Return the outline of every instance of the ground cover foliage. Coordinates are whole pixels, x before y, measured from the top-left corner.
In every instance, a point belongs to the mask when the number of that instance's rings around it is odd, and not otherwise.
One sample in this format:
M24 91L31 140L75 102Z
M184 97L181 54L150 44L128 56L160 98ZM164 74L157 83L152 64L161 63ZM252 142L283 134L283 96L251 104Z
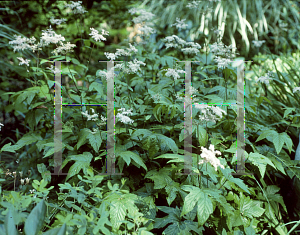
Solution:
M300 218L294 210L288 188L283 188L294 177L300 178L297 162L293 160L299 140L299 104L300 98L299 69L300 57L297 31L299 27L299 5L291 1L272 1L272 4L256 0L249 5L244 1L151 1L139 2L103 1L65 2L61 1L7 2L1 4L1 54L6 55L1 61L0 99L2 116L0 137L1 175L0 234L223 234L295 234ZM66 106L62 107L63 137L63 172L70 172L68 176L50 176L54 168L54 91L53 64L49 60L67 60L71 63L62 63L62 98L64 103L106 103L107 80L114 78L115 88L115 140L116 172L124 175L97 175L106 172L106 106ZM235 64L230 62L237 57L253 62L245 62L245 168L254 175L232 176L236 168L237 114L234 106L206 106L207 103L236 103L237 77ZM198 61L192 64L192 88L190 94L194 104L192 110L193 132L193 172L201 175L178 175L184 168L184 99L185 93L183 60ZM119 60L125 63L115 63L115 75L106 70L106 64L99 61ZM257 9L264 9L260 15ZM256 12L260 18L252 16Z

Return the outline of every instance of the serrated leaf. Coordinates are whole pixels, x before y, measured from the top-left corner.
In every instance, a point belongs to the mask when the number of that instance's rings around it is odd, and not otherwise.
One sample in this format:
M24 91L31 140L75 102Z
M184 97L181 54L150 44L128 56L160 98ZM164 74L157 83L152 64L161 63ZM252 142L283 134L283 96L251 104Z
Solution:
M255 142L259 142L258 141L263 139L267 137L268 136L272 136L278 134L275 130L266 130L262 132L262 133Z
M131 151L124 151L126 152L118 153L117 152L117 156L119 156L123 158L126 163L129 162L130 164L130 161L128 161L128 157L129 157L133 160L140 166L142 166L147 172L147 168L143 161L143 159L137 154ZM124 155L124 159L123 157Z
M69 161L73 160L76 161L70 168L68 173L69 173L66 179L67 180L73 176L79 173L82 169L85 171L87 171L90 166L90 163L93 157L93 155L92 154L88 152L84 152L83 154L69 156L64 162L62 166L62 169Z
M248 160L250 160L254 165L258 166L259 169L262 176L263 178L265 173L267 163L268 164L272 166L272 167L276 169L276 168L272 162L268 158L261 154L257 153L255 153L251 152L249 155Z
M86 137L89 139L89 142L95 151L96 152L98 153L99 151L99 149L102 143L102 139L101 138L100 133L98 130L95 134L89 133L90 134Z
M212 213L213 213L213 205L211 200L209 196L202 191L201 191L199 196L197 209L198 225L204 225L204 224Z
M78 141L76 145L77 149L77 150L84 144L87 139L88 135L90 134L90 130L86 128L85 128L80 131Z

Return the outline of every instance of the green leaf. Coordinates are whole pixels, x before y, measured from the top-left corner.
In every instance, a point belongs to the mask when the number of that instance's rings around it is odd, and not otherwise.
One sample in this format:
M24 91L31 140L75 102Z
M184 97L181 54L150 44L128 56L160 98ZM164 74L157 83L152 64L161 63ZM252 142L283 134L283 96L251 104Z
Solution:
M63 227L51 229L44 233L42 234L45 235L66 235L66 225L65 223L61 226Z
M204 224L212 213L213 213L213 206L212 201L208 195L201 191L199 196L197 209L198 225L204 225Z
M83 154L69 156L64 162L62 166L62 169L69 161L73 160L76 161L70 168L68 173L69 173L66 179L67 180L73 176L77 174L83 169L83 171L87 171L90 166L90 163L93 157L93 155L92 154L88 152L84 152Z
M275 130L267 130L263 131L261 135L260 135L256 141L257 142L262 139L267 138L265 137L272 136L278 134Z
M99 151L99 149L102 143L102 139L101 138L100 133L98 130L95 134L89 133L90 134L86 137L89 139L89 142L95 151L96 152L98 153Z
M89 91L95 90L96 91L97 91L99 96L102 97L103 95L103 86L102 84L95 81L96 82L91 83L89 87Z
M76 145L77 150L86 142L88 135L89 137L90 131L88 128L85 128L80 131L78 141Z
M273 141L277 154L279 154L284 144L285 138L283 138L282 134L281 136L282 132L281 134L276 133L275 135L274 133Z
M207 130L202 127L204 126L198 125L197 134L198 139L200 146L206 146L206 144L208 140L208 135L206 131Z
M250 152L248 159L249 160L253 163L252 164L256 165L259 169L262 176L263 178L265 173L265 172L267 164L272 166L272 167L276 169L276 168L272 162L271 163L270 159L261 154L257 153Z
M38 234L43 227L45 217L46 213L46 206L44 200L41 200L33 209L25 222L24 230L26 234L27 235L38 235Z
M142 166L147 172L147 168L143 161L143 159L137 154L131 151L127 151L120 153L116 153L116 155L121 157L127 164L127 166L130 162L130 159L128 158L130 158L136 162L139 166Z
M192 186L187 186L191 189L188 189L186 186L188 185L185 185L181 187L184 190L188 190L191 192L185 197L184 202L183 208L180 216L182 217L183 216L193 210L196 204L200 199L201 197L201 193L203 193L200 188L199 188Z
M12 214L10 208L6 216L5 217L5 225L6 235L18 235L19 233L16 228Z

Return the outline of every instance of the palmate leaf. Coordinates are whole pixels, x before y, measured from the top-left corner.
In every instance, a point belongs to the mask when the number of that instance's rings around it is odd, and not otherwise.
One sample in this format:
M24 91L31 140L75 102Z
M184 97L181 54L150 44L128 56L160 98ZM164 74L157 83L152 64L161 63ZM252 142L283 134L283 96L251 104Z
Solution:
M90 134L86 137L89 139L89 142L95 151L96 152L98 153L99 151L99 149L102 143L102 139L101 138L100 133L98 130L95 134L89 133Z
M68 173L69 173L66 179L67 180L71 177L77 174L82 170L83 170L86 175L89 170L90 170L90 164L93 157L93 155L92 154L88 152L84 152L83 154L75 155L68 156L65 160L62 165L62 169L68 162L72 160L76 161L70 168Z
M184 215L193 210L196 205L197 205L197 212L198 224L199 226L204 224L212 213L213 213L213 207L212 200L204 191L197 187L184 185L182 188L183 190L190 191L190 193L185 197L184 201L184 205L180 216L182 217Z

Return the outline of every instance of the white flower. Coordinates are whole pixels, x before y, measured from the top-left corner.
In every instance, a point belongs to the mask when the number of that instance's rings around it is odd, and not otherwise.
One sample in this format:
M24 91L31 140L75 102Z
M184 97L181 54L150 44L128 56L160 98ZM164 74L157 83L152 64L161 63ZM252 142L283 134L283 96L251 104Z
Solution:
M24 179L20 179L21 185L24 185Z
M117 116L117 118L119 118L121 122L125 124L131 123L135 122L133 120L126 116L124 115L128 115L130 114L131 116L132 112L131 112L132 110L131 109L127 111L126 112L124 108L122 108L117 110L122 112L123 113L118 113Z
M259 41L260 40L256 40L258 41L254 40L252 41L255 47L261 47L264 42L265 44L265 40Z
M28 177L24 179L26 180L26 184L29 184L30 179Z
M64 43L60 42L61 46L57 47L52 53L56 55L58 55L58 53L61 53L62 55L66 55L67 53L75 51L72 49L77 46L74 44L70 44L70 42L67 42L67 44L62 44Z
M178 70L169 68L167 69L162 70L165 71L169 71L164 75L168 77L169 77L173 76L174 78L174 80L176 80L181 77L179 75L178 73L186 73L186 72L182 70Z
M29 61L31 61L26 59L24 60L23 58L19 57L16 58L18 59L22 62L19 63L19 65L27 64L25 65L29 66Z
M195 108L200 110L202 114L203 115L199 115L199 119L202 121L211 121L215 123L217 119L218 120L221 120L222 118L222 113L226 114L226 111L222 110L221 108L212 106L208 106L207 104L195 104ZM216 115L220 117L219 118L217 117L216 116Z
M176 23L175 23L170 26L176 26L177 29L182 29L180 28L184 29L189 25L184 23L184 22L186 19L179 20L181 19L177 17L176 19Z
M112 61L116 59L118 56L119 55L112 53L108 53L106 52L104 53L106 57Z
M154 29L146 25L143 26L138 28L138 30L144 32L145 35L148 35L156 32Z
M141 61L139 61L136 59L135 58L133 62L129 61L131 62L128 62L128 65L129 69L125 71L127 72L130 73L136 73L138 70L141 71L140 65L145 65L143 66L147 65L143 62Z
M268 76L263 76L259 78L258 78L257 82L262 82L266 84L269 84L269 80L273 79L272 78Z
M300 91L300 87L296 87L293 89L293 93L298 92L296 91Z
M193 1L190 3L188 3L186 7L191 8L189 9L197 8L199 4L201 1Z
M82 6L81 7L82 1L78 1L78 2L71 1L71 4L66 4L66 7L70 7L73 11L74 14L84 14L86 12Z
M216 172L219 165L223 170L225 166L221 165L220 160L214 155L221 155L221 152L217 150L215 152L214 150L214 146L211 144L209 148L209 150L203 147L201 147L202 152L200 156L205 160L198 161L200 162L197 164L210 163L215 169Z
M53 15L50 20L51 23L54 24L59 25L64 22L66 22L66 19L62 18L63 19L54 19Z
M113 79L115 75L115 74L112 73L113 70L111 68L111 70L107 72L103 71L99 71L97 74L97 76L104 77L107 79L105 80L112 79ZM116 64L115 68L117 66Z
M83 112L80 112L89 119L86 120L90 121L89 120L97 121L98 115L99 114L95 114L93 111L94 114L93 115L89 115L87 111Z
M232 60L224 58L216 57L215 60L218 64L218 68L224 69L225 67L229 67L228 66L231 61Z
M132 51L133 53L137 53L138 51L138 49L137 49L129 43L130 48L122 49L117 49L116 55L119 56L123 55L124 56L131 56Z
M98 31L93 28L91 28L89 29L93 32L90 34L95 41L99 41L103 40L101 41L106 41L106 38L103 37L103 35L108 35L108 32L102 29L102 36L101 33L100 35Z
M236 47L231 46L233 45L227 46L226 46L222 43L224 42L217 43L217 42L212 45L211 46L211 52L216 55L223 56L229 58L230 58L232 49L236 49Z
M195 48L184 48L180 50L183 51L184 54L195 54L199 53L199 50Z
M50 66L52 67L47 67L47 69L49 69L52 73L56 74L58 74L56 73L61 74L61 70L55 67L53 69L53 65Z
M140 16L137 17L133 19L133 22L136 24L146 22L148 21L149 23L155 15L151 13L146 11L143 9L142 9L133 8L129 10L130 15L131 14L134 14L138 12L140 13Z
M46 45L50 45L48 44L52 43L56 44L61 41L65 41L65 38L60 35L56 34L52 29L50 24L50 28L46 30L41 30L43 31L42 35L43 35L41 38L41 42L44 46L44 44Z
M16 39L9 42L9 44L12 44L14 49L14 53L16 51L22 50L23 51L25 49L30 49L30 47L29 43L33 43L35 40L35 38L33 37L30 39L29 39L25 37L21 38L23 37L15 35L14 36Z

